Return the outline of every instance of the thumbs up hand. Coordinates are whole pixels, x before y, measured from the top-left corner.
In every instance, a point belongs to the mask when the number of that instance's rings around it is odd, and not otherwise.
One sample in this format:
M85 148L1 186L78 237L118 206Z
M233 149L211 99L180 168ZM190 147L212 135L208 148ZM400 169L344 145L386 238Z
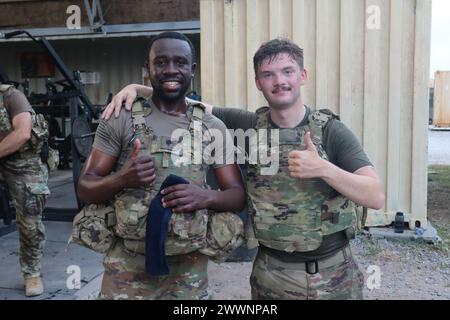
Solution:
M324 171L329 163L329 162L325 160L320 157L316 147L311 140L311 136L310 132L307 132L304 137L306 149L302 151L293 151L289 153L288 168L291 176L296 178L303 179L320 178L324 176Z
M129 158L135 160L136 160L142 147L142 144L138 138L136 139L135 139L133 144L133 148L130 154Z
M125 188L138 188L142 186L152 184L156 177L155 170L152 158L147 155L139 155L142 145L139 139L135 139L133 147L128 159L119 172L120 175L120 179L122 179Z
M316 148L312 141L311 137L311 133L309 132L307 132L304 137L305 143L305 147L306 145L307 150L316 153L318 155L317 149Z

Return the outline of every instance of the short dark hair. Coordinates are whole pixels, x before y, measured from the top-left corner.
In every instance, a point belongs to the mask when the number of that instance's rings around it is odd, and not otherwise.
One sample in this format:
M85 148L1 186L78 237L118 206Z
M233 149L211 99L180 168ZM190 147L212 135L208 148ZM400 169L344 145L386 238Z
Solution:
M194 46L188 37L183 34L182 34L178 32L170 31L168 32L164 32L157 35L151 39L148 45L147 50L147 55L146 59L148 60L149 55L154 42L161 39L176 39L184 41L188 43L191 51L193 64L196 60L196 54Z
M288 39L284 38L277 38L264 43L260 47L255 54L253 59L255 75L257 75L258 68L262 65L263 61L269 58L271 62L277 56L281 53L286 53L297 62L301 70L304 70L304 65L303 50L297 45Z

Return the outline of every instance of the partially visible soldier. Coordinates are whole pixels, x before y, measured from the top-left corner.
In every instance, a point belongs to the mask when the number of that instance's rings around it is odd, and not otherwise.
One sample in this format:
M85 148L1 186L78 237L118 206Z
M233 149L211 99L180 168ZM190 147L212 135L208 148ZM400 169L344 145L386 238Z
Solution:
M0 83L0 174L8 186L16 209L16 221L18 229L20 242L20 261L21 269L25 282L25 295L29 297L42 294L44 289L41 277L41 262L45 239L45 230L42 221L42 212L50 192L47 185L48 177L48 169L41 159L41 150L44 142L48 137L48 127L42 115L36 115L23 93L17 90L12 86Z

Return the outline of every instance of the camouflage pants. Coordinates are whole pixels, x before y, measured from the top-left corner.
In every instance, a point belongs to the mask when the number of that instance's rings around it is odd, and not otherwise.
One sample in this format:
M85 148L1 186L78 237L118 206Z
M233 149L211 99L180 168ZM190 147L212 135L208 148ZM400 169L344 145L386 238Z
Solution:
M183 255L166 257L170 272L168 276L150 276L145 271L145 256L140 254L135 254L128 251L123 245L122 240L118 240L114 246L107 254L104 259L104 266L105 270L101 288L100 299L112 299L117 300L121 299L152 300L204 300L212 298L208 285L207 272L208 257L199 253L195 253Z
M42 214L49 192L47 184L48 178L48 174L47 167L41 163L40 158L33 158L31 159L19 159L4 161L0 162L0 172L2 173L3 179L7 184L16 209L16 222L18 230L20 243L19 254L19 260L21 267L21 271L24 278L39 276L41 268L41 262L45 240L45 229L42 220Z
M348 246L345 250L339 251L335 256L319 261L319 272L315 274L310 274L305 271L305 263L289 263L283 262L263 252L259 251L255 260L250 281L252 293L252 299L257 300L264 300L268 299L277 300L336 300L363 299L362 293L364 278L351 254L350 248Z

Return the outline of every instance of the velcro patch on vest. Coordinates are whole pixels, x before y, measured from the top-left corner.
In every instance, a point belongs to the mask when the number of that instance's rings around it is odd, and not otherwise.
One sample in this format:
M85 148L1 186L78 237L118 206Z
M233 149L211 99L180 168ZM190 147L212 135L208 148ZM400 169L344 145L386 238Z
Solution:
M321 208L321 220L323 221L327 221L333 224L337 224L339 223L339 219L340 213L338 212L332 212L328 211L329 209L327 205L322 205Z

